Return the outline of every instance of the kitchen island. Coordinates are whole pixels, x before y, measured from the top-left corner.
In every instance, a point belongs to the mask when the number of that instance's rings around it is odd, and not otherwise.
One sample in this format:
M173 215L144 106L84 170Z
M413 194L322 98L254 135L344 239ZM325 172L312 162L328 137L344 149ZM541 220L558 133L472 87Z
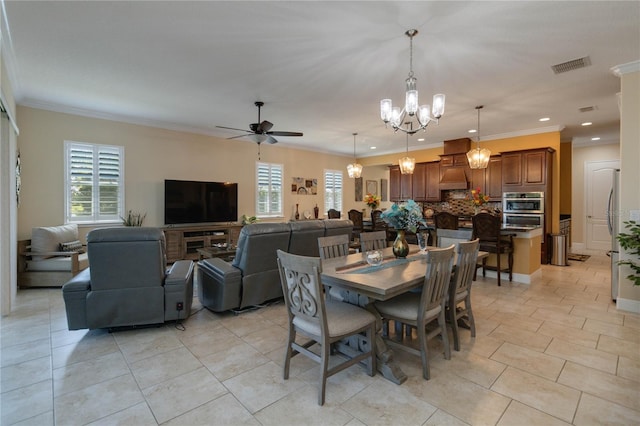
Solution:
M541 274L541 266L540 255L543 231L542 227L538 226L516 226L504 225L501 232L506 235L513 235L514 250L513 281L526 284L530 284L535 276ZM496 254L490 254L487 260L487 266L496 266ZM486 275L489 277L497 277L497 271L487 270ZM469 232L469 238L471 238L472 228L460 228L460 230ZM502 265L506 265L506 255L503 255Z

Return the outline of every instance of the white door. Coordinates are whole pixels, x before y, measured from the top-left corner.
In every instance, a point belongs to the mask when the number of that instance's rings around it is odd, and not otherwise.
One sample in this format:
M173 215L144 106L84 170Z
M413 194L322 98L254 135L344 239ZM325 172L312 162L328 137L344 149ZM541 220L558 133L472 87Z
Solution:
M613 169L619 168L619 160L606 161L585 162L585 196L586 206L585 210L586 216L586 248L596 250L609 250L611 247L611 236L608 229L607 220L608 201L613 182Z

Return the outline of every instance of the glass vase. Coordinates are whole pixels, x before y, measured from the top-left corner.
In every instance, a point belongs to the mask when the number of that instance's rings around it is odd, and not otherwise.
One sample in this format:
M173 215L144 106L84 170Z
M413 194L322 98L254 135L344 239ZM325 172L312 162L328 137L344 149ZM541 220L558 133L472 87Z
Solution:
M405 238L405 230L396 230L397 234L396 238L392 246L393 253L396 258L405 258L409 253L409 246Z

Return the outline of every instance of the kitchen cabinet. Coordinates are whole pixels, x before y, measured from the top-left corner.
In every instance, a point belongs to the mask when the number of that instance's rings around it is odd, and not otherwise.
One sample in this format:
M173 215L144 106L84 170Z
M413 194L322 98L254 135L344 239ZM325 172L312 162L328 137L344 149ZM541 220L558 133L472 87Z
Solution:
M426 165L426 163L416 163L413 175L412 182L412 186L413 200L418 201L426 201L427 197Z
M551 148L536 149L502 153L502 188L504 192L547 191L547 183L551 181L552 156L555 151Z
M416 164L413 176L413 199L416 201L421 201L436 202L441 200L440 183L440 162L427 162L425 163L418 163Z
M425 176L426 184L426 196L425 201L437 202L441 200L441 193L439 184L440 174L440 162L430 162L426 164Z
M390 166L390 201L404 201L410 199L421 202L434 202L441 201L440 183L440 162L436 162L416 163L413 175L402 175L398 166Z
M502 156L492 156L485 172L485 190L491 201L501 201L502 197Z
M412 175L401 174L399 166L390 166L390 184L389 188L390 192L390 200L395 202L407 200L413 198L413 186Z

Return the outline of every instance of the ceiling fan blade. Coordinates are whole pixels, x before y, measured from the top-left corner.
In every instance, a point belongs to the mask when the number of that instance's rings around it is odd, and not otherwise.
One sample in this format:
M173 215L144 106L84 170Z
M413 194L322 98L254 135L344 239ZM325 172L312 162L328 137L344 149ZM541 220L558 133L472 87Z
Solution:
M267 132L268 135L281 136L297 136L295 137L303 136L303 133L299 132L279 131L270 131L272 132Z
M246 133L248 134L244 134L227 138L225 139L234 139L241 138L249 136L253 136L255 134L253 133Z
M230 127L222 126L214 126L217 128L227 129L231 130L235 130L245 132L250 132L250 130L234 128Z
M273 126L274 125L270 122L266 120L264 121L262 121L257 128L256 132L261 133L265 133L269 131Z

